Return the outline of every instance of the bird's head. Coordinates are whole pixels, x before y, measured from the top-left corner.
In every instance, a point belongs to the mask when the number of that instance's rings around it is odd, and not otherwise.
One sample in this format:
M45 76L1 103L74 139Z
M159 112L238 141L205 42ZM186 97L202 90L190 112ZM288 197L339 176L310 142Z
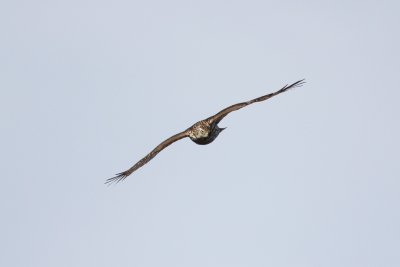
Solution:
M213 124L209 129L208 127L204 130L205 129L201 130L201 128L195 128L196 131L193 131L191 136L190 137L192 141L196 143L201 145L205 145L210 143L214 141L217 137L225 128L221 128L217 126L219 125Z

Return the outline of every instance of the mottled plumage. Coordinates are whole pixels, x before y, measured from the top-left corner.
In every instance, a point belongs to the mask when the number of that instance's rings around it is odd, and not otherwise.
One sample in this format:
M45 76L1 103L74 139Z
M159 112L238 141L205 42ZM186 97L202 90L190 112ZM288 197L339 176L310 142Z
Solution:
M293 88L298 87L304 84L304 80L300 80L290 85L286 85L278 91L254 99L249 101L232 105L226 108L214 115L204 120L197 122L186 130L175 135L167 139L159 145L143 158L126 171L119 173L114 177L107 179L106 184L114 182L119 182L147 163L153 158L162 150L173 143L183 138L188 137L197 144L202 145L208 144L215 140L216 138L225 128L218 127L218 123L227 115L231 112L235 111L253 103L264 101L274 96Z

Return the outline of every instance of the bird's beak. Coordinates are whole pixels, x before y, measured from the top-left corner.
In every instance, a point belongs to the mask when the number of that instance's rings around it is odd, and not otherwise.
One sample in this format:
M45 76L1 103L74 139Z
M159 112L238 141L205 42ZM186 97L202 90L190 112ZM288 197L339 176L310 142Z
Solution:
M227 128L228 127L223 127L225 128L220 128L221 132Z

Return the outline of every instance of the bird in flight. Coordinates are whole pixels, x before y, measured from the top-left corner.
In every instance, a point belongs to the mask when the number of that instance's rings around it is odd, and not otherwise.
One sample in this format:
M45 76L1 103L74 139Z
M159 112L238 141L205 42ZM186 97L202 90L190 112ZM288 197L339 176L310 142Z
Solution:
M160 144L149 153L130 168L127 170L117 174L113 177L106 180L105 184L117 183L123 180L135 171L146 164L165 148L178 140L188 137L197 144L202 145L208 144L214 141L217 137L225 128L219 128L218 123L231 112L235 111L254 103L264 101L270 98L293 88L301 86L305 83L304 79L296 82L290 85L286 85L279 90L275 92L256 98L252 100L232 105L222 110L216 114L206 119L197 122L187 129L179 133L178 133L167 139Z

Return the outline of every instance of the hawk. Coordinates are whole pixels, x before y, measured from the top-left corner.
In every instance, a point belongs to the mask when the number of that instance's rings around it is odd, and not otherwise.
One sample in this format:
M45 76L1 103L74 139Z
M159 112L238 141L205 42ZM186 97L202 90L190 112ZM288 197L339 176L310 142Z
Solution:
M270 98L293 88L301 86L305 83L304 79L296 82L290 85L286 85L277 91L254 99L249 101L232 105L222 110L216 114L210 117L195 123L190 127L182 132L178 133L167 139L160 144L149 153L130 168L127 170L117 174L113 177L106 180L105 184L117 183L123 180L135 171L146 164L165 148L178 140L188 137L197 144L202 145L208 144L214 141L217 137L225 128L221 128L217 125L222 119L230 113L254 103L264 101Z

